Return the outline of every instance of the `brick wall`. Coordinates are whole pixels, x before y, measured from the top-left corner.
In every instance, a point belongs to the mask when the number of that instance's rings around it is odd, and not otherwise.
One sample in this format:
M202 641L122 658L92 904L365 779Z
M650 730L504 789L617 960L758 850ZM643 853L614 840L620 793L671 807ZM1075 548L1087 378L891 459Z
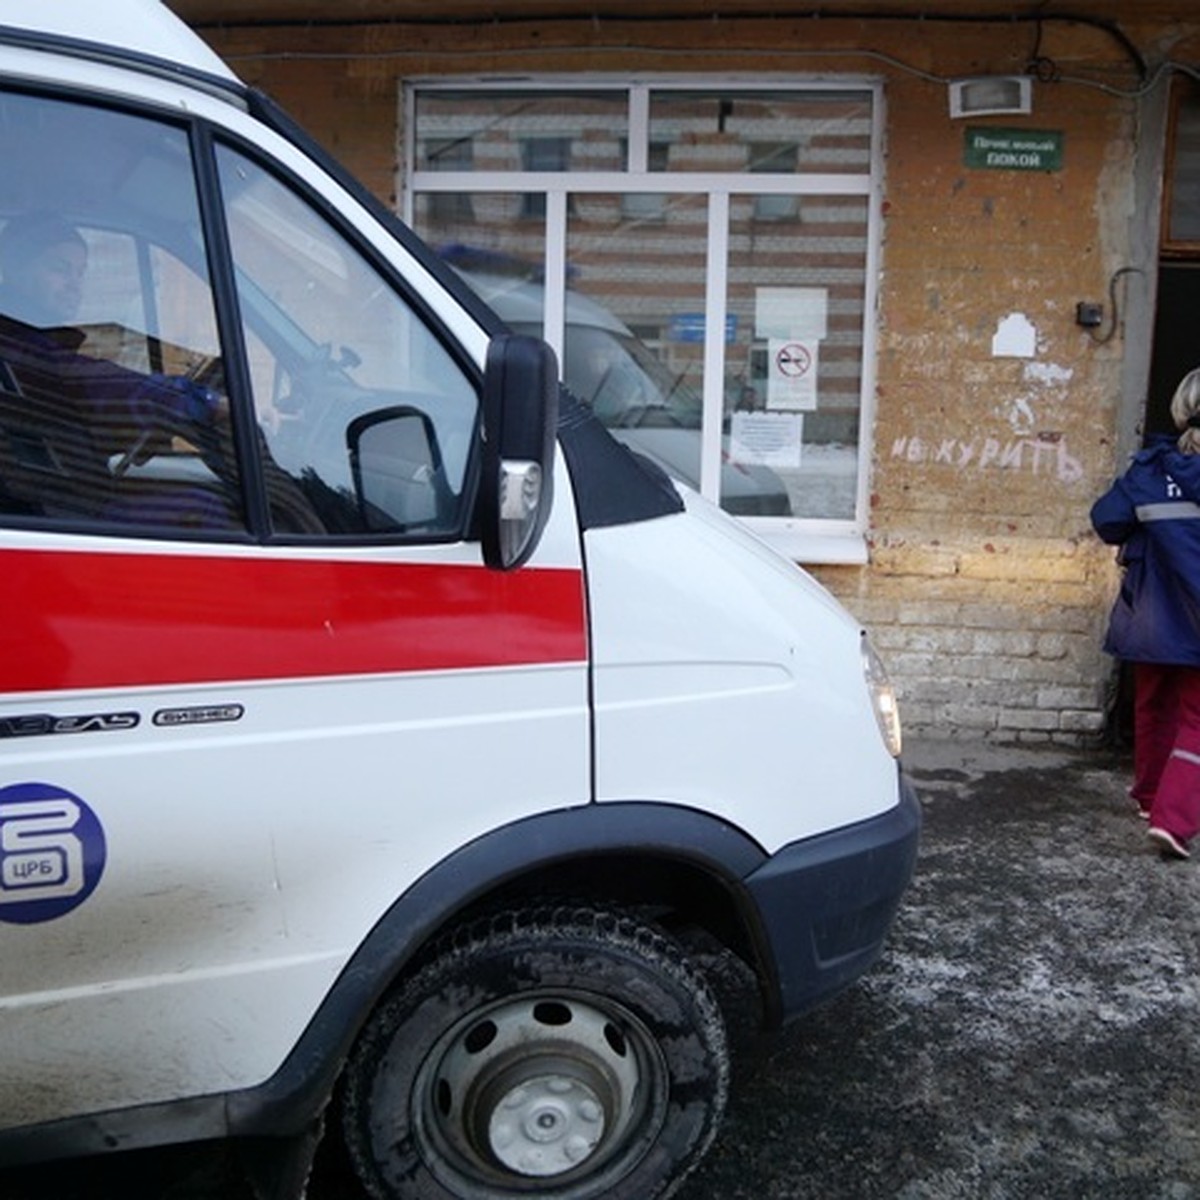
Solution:
M1119 467L1119 447L1131 445L1140 396L1121 394L1126 340L1096 341L1074 323L1078 300L1108 302L1109 279L1132 264L1138 107L1132 98L1067 82L1036 84L1032 116L951 121L945 84L890 66L882 54L942 77L1024 71L1036 27L1018 22L987 26L837 21L703 21L692 23L491 25L487 27L212 30L206 36L241 75L261 84L385 200L395 203L400 87L405 78L452 74L610 72L779 72L883 75L887 84L885 239L882 262L869 564L862 567L820 567L813 570L870 629L899 686L909 729L1022 741L1080 741L1101 731L1113 670L1098 648L1116 578L1111 554L1090 533L1088 507ZM984 171L964 166L964 127L971 123L1060 131L1065 145L1061 171ZM1037 50L1067 73L1126 89L1136 82L1124 49L1101 29L1051 21L1042 30ZM1180 30L1129 30L1134 39L1154 52L1180 52ZM1144 277L1126 275L1122 300L1145 313L1150 291ZM997 352L1010 346L1012 329L1033 340L1028 358Z

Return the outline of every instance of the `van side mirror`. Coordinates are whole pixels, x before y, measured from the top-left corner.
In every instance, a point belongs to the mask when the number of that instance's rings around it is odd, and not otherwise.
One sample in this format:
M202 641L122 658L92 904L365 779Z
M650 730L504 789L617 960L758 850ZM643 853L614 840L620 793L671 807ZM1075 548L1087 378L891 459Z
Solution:
M485 563L494 569L509 570L526 561L535 549L551 507L558 396L557 356L544 341L522 335L504 334L494 338L488 348L483 387L483 452L478 514Z

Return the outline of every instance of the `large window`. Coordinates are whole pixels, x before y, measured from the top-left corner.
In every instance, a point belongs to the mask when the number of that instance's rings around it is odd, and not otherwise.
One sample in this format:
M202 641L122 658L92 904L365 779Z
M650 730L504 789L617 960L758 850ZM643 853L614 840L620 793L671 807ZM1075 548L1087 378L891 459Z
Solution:
M616 435L801 559L851 562L863 556L872 392L874 294L879 237L880 92L874 84L800 86L593 83L578 87L547 82L544 86L429 84L410 91L404 215L515 327L545 335L558 351L566 384L592 406Z

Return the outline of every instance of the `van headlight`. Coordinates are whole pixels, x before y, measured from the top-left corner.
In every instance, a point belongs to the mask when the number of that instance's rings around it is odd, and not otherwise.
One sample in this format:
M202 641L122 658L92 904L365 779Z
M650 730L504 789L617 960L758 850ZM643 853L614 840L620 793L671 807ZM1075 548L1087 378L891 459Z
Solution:
M873 708L885 745L892 756L898 758L902 749L902 738L898 707L895 692L886 671L867 635L863 633L861 640L864 673Z

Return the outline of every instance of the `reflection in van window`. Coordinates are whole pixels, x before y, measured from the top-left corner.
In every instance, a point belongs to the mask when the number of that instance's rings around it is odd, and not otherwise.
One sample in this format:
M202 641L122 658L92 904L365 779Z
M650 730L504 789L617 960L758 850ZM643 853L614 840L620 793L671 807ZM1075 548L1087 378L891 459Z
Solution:
M443 346L376 267L292 190L238 151L221 146L218 155L258 422L273 459L296 484L317 516L320 532L339 534L391 533L436 538L462 534L469 459L479 403L474 387Z
M700 490L702 397L685 371L673 370L614 313L578 290L567 289L561 372L565 386L590 407L616 438L684 484ZM442 252L470 286L518 333L543 336L544 286L528 271L514 274L512 261L501 261L501 269L489 270L487 258L453 245ZM792 512L787 487L769 466L734 463L725 452L721 469L722 506L740 516L787 516Z
M5 94L0 97L0 159L6 164L0 190L0 516L78 524L114 523L123 530L242 531L243 521L236 459L187 138L181 130L139 117L57 100Z

